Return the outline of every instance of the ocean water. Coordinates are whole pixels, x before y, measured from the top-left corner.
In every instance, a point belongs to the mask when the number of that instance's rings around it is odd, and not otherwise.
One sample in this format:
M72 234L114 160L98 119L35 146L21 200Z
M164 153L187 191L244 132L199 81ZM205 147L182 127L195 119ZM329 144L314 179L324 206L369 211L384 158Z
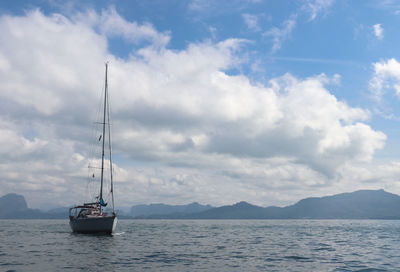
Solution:
M120 220L115 234L111 236L100 235L87 235L71 233L67 220L0 220L0 271L400 271L400 221L348 220L191 220Z

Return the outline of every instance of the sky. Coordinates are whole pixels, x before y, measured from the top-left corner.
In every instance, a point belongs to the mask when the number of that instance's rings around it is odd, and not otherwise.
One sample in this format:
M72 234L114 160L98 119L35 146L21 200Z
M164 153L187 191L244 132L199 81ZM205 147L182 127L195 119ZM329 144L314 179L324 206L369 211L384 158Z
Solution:
M69 1L52 0L30 1L0 1L0 195L15 193L24 195L30 207L43 209L59 206L69 206L87 200L88 164L92 157L90 153L91 131L104 87L104 62L109 62L109 87L112 121L113 154L116 207L126 207L141 203L187 204L193 202L218 206L244 201L263 206L292 204L305 197L329 195L363 189L382 189L400 195L400 28L400 2L392 0L298 0L240 0Z

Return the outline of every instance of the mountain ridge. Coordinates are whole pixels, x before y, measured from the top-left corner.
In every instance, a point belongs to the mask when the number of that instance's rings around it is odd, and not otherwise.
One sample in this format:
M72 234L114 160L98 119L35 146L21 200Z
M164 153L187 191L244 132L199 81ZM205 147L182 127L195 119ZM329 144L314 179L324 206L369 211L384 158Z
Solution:
M195 202L185 205L173 205L161 204L137 205L131 207L132 215L121 214L120 219L400 219L400 196L381 190L360 190L352 192L320 197L311 197L302 199L295 203L284 207L278 207L274 206L264 207L257 206L244 201L239 202L232 205L227 205L219 207L213 207L209 205L202 205ZM45 212L35 209L29 209L23 196L15 194L8 194L0 198L0 218L5 219L55 219L68 218L67 207L55 209Z
M270 206L265 208L242 201L235 204L210 209L199 213L195 213L183 216L161 216L163 217L150 216L146 219L160 219L158 218L169 219L400 219L400 196L381 190L360 190L353 192L320 197L311 197L302 199L294 204L283 207Z
M132 206L129 215L135 217L139 217L157 215L182 214L180 215L200 212L209 209L214 208L210 205L202 205L196 202L191 203L186 205L169 205L161 203L151 204L143 204Z

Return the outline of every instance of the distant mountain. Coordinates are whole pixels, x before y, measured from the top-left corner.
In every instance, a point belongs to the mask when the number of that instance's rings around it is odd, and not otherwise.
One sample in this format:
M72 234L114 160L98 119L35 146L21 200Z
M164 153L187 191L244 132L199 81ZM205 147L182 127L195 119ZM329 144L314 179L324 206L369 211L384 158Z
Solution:
M386 192L383 190L361 190L351 193L345 193L336 195L317 198L307 198L299 201L296 204L284 207L269 207L265 208L253 205L246 202L241 202L233 205L214 208L201 212L184 215L177 215L164 216L161 218L180 219L400 219L400 196ZM154 216L151 218L158 218Z
M346 193L330 196L318 198L310 198L304 199L291 206L282 208L282 213L283 217L292 218L341 219L400 219L400 196L381 190L361 190L351 193Z
M197 213L189 214L181 218L200 219L250 219L259 218L264 212L265 208L253 205L243 201L235 204L234 205L224 206L207 210Z
M138 218L149 219L400 219L400 196L381 190L361 190L356 192L339 194L331 196L306 198L292 205L284 207L268 207L266 208L253 205L246 202L240 202L236 204L215 208L209 205L201 205L197 203L192 203L188 205L177 205L175 206L162 204L140 205L131 207L131 216L119 215L120 219ZM7 219L15 218L20 219L64 219L68 218L68 208L64 207L55 209L45 212L35 209L29 209L23 196L15 194L8 194L0 198L0 218Z
M0 197L0 218L7 216L10 213L14 213L24 211L28 209L28 207L25 198L21 195L20 195L13 193L11 193Z
M69 208L67 207L60 207L56 208L53 208L47 211L47 213L53 213L51 214L58 213L64 213L68 214L69 210Z
M27 202L23 196L13 193L0 197L0 219L50 219L67 218L66 212L44 212L40 210L36 209L32 209L28 208Z
M210 209L214 207L207 205L202 205L195 202L187 205L172 205L160 204L140 205L132 206L130 216L140 218L159 217L159 218L172 215L173 216L181 216L189 214L201 212Z

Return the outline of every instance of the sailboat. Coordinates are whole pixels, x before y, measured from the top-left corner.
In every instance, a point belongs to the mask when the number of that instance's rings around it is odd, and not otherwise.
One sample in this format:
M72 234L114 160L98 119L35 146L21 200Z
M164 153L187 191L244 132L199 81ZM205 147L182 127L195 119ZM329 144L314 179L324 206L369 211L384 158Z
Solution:
M108 62L105 65L105 75L104 96L103 115L102 122L98 123L102 126L102 133L98 140L102 144L101 161L101 167L96 167L100 169L100 187L99 194L91 202L85 203L82 205L75 206L69 209L69 223L73 232L82 233L103 233L110 234L114 231L117 224L117 215L114 209L113 179L112 162L111 138L108 93ZM107 162L105 159L105 149L108 149L109 172L110 188L112 210L105 210L108 203L105 202L104 198L105 169L105 165ZM106 142L108 143L106 147Z

